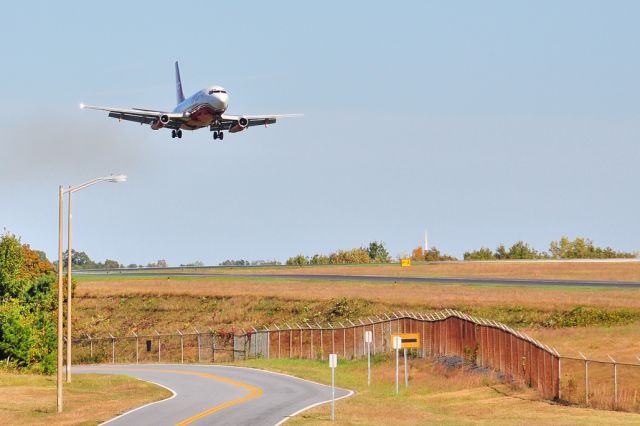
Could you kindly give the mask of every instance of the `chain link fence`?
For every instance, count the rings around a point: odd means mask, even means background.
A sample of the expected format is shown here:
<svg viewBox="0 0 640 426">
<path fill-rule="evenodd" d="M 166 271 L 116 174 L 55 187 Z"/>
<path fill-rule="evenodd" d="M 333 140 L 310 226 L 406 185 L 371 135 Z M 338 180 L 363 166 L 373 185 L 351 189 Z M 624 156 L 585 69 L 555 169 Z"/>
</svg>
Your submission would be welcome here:
<svg viewBox="0 0 640 426">
<path fill-rule="evenodd" d="M 256 358 L 282 358 L 327 359 L 329 353 L 335 353 L 346 360 L 366 356 L 365 331 L 372 331 L 371 354 L 386 353 L 392 350 L 392 333 L 420 333 L 420 346 L 416 354 L 421 357 L 459 357 L 469 366 L 473 365 L 495 371 L 506 380 L 523 384 L 538 390 L 543 397 L 606 409 L 640 411 L 640 364 L 620 363 L 614 360 L 602 361 L 561 356 L 558 351 L 524 334 L 498 322 L 469 316 L 452 309 L 427 314 L 408 312 L 391 313 L 363 319 L 321 324 L 308 322 L 279 325 L 235 332 L 221 332 L 210 329 L 166 334 L 155 332 L 151 335 L 84 337 L 73 341 L 73 363 L 214 363 Z"/>
</svg>

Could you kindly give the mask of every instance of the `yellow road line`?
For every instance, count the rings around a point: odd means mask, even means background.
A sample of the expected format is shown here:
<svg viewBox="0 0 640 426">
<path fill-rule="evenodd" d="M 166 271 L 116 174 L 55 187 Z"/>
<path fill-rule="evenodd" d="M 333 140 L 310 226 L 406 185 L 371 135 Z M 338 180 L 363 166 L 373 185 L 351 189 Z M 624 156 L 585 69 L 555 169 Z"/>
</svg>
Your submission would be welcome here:
<svg viewBox="0 0 640 426">
<path fill-rule="evenodd" d="M 198 376 L 214 380 L 232 385 L 241 387 L 249 391 L 249 393 L 242 397 L 222 403 L 199 413 L 176 424 L 176 426 L 185 426 L 190 424 L 207 416 L 224 409 L 250 400 L 256 398 L 262 394 L 263 390 L 254 386 L 227 378 L 206 373 L 184 370 L 156 369 L 120 368 L 114 368 L 119 370 L 136 371 L 146 371 L 182 374 Z"/>
</svg>

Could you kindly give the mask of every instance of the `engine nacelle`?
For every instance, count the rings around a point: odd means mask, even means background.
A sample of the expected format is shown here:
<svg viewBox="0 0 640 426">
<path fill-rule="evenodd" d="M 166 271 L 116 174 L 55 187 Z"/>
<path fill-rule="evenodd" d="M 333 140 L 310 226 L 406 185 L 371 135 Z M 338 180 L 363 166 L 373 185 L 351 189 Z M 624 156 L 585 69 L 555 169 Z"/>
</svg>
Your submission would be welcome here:
<svg viewBox="0 0 640 426">
<path fill-rule="evenodd" d="M 169 123 L 170 119 L 169 119 L 168 115 L 164 114 L 160 116 L 150 125 L 153 130 L 157 130 L 162 128 L 166 126 L 165 125 Z"/>
<path fill-rule="evenodd" d="M 248 126 L 249 122 L 249 120 L 245 117 L 240 117 L 238 120 L 229 130 L 230 133 L 234 133 L 239 132 L 243 130 Z"/>
</svg>

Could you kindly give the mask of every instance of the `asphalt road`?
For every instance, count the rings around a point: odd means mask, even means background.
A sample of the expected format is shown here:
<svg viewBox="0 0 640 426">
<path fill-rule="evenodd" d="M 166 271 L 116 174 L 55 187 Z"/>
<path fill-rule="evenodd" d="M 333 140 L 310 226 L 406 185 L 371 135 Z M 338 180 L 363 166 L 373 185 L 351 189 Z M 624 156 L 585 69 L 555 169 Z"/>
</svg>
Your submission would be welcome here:
<svg viewBox="0 0 640 426">
<path fill-rule="evenodd" d="M 331 387 L 280 374 L 255 369 L 213 365 L 188 365 L 176 364 L 132 365 L 101 365 L 73 367 L 74 373 L 124 374 L 164 386 L 175 394 L 170 398 L 135 409 L 105 423 L 112 425 L 169 425 L 184 424 L 207 425 L 276 425 L 303 409 L 331 400 Z M 350 396 L 352 392 L 336 388 L 336 398 Z M 331 374 L 328 366 L 326 374 Z"/>
<path fill-rule="evenodd" d="M 438 284 L 473 285 L 483 284 L 513 286 L 551 286 L 584 287 L 627 288 L 640 288 L 640 282 L 585 280 L 524 279 L 484 278 L 423 277 L 395 276 L 361 275 L 287 274 L 230 274 L 198 272 L 128 272 L 115 270 L 107 272 L 80 272 L 86 275 L 108 275 L 149 276 L 223 277 L 270 278 L 305 280 L 344 281 L 396 282 L 429 283 Z"/>
</svg>

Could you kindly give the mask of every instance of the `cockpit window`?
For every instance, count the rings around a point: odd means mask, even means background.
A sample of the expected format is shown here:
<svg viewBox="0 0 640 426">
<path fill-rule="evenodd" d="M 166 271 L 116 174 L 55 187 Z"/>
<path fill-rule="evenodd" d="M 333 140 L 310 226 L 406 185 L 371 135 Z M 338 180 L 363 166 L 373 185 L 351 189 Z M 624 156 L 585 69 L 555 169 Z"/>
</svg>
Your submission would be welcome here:
<svg viewBox="0 0 640 426">
<path fill-rule="evenodd" d="M 228 93 L 224 90 L 220 90 L 216 89 L 217 90 L 211 90 L 208 92 L 209 94 L 220 93 L 226 93 L 224 94 Z"/>
</svg>

